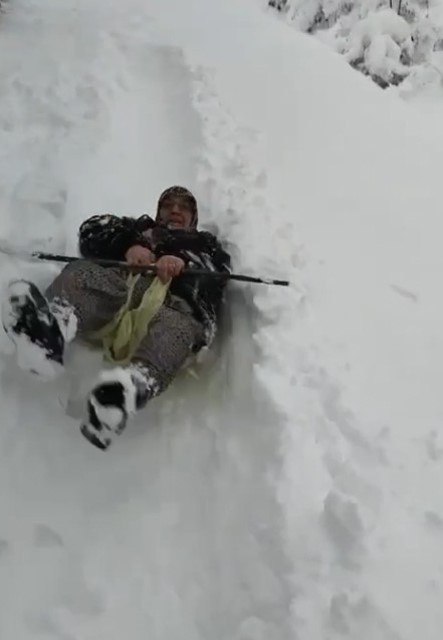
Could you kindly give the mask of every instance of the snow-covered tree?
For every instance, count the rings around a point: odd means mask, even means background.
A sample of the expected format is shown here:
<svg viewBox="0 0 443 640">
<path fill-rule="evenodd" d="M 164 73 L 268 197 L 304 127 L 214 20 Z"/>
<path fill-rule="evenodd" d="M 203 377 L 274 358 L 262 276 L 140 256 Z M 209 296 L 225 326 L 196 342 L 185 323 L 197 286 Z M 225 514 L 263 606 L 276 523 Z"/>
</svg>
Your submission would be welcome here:
<svg viewBox="0 0 443 640">
<path fill-rule="evenodd" d="M 400 84 L 404 79 L 412 74 L 416 80 L 421 80 L 433 73 L 437 74 L 440 82 L 443 75 L 443 64 L 441 51 L 443 50 L 443 0 L 269 0 L 268 4 L 287 16 L 300 30 L 316 35 L 346 57 L 352 66 L 370 76 L 382 87 Z"/>
</svg>

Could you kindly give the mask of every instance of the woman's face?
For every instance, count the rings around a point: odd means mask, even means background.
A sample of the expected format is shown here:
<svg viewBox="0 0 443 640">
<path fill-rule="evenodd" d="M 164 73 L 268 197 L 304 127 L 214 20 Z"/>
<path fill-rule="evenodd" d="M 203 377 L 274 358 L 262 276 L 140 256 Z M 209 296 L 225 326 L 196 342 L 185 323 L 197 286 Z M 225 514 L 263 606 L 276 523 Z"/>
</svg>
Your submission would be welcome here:
<svg viewBox="0 0 443 640">
<path fill-rule="evenodd" d="M 161 223 L 170 228 L 176 228 L 187 229 L 192 226 L 193 218 L 193 211 L 185 198 L 169 197 L 162 202 L 159 212 L 159 218 Z"/>
</svg>

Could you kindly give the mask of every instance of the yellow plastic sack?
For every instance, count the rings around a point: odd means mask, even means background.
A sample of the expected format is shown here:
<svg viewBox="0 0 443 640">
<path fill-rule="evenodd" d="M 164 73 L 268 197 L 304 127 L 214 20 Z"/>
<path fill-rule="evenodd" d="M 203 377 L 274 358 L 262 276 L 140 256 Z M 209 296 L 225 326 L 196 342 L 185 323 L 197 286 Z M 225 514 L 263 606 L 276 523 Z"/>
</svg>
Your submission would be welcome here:
<svg viewBox="0 0 443 640">
<path fill-rule="evenodd" d="M 147 333 L 148 327 L 153 318 L 164 303 L 170 283 L 164 284 L 156 277 L 144 294 L 139 306 L 134 309 L 130 309 L 134 289 L 140 275 L 130 274 L 128 278 L 128 296 L 126 302 L 111 321 L 101 329 L 90 335 L 91 339 L 99 341 L 102 345 L 105 357 L 113 363 L 124 366 L 130 362 L 141 342 Z"/>
</svg>

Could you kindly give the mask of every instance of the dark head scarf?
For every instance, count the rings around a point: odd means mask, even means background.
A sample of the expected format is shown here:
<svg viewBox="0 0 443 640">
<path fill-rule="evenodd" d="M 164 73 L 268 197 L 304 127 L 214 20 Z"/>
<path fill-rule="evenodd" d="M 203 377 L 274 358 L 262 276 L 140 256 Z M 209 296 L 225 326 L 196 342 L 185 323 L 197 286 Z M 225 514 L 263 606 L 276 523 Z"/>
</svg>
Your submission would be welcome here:
<svg viewBox="0 0 443 640">
<path fill-rule="evenodd" d="M 187 203 L 193 215 L 191 225 L 193 228 L 197 227 L 198 221 L 198 210 L 196 198 L 189 190 L 184 187 L 176 185 L 168 188 L 160 195 L 157 206 L 156 220 L 158 220 L 161 206 L 165 199 L 170 198 L 174 198 L 181 199 Z"/>
</svg>

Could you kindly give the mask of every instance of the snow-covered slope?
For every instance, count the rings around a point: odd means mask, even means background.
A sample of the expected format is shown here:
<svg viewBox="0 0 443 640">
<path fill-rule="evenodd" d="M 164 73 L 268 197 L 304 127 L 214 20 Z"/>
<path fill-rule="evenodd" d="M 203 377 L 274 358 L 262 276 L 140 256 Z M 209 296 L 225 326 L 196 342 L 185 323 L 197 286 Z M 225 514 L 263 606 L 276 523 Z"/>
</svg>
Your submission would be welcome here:
<svg viewBox="0 0 443 640">
<path fill-rule="evenodd" d="M 439 186 L 442 138 L 392 95 L 384 94 L 320 44 L 293 31 L 257 8 L 255 0 L 217 2 L 166 0 L 151 8 L 140 0 L 67 2 L 15 0 L 2 18 L 0 44 L 1 238 L 23 248 L 73 252 L 78 223 L 92 212 L 108 210 L 125 213 L 152 210 L 159 190 L 180 181 L 195 189 L 201 199 L 203 224 L 216 225 L 233 252 L 236 270 L 292 279 L 290 290 L 233 285 L 224 325 L 224 348 L 199 381 L 184 377 L 150 408 L 105 456 L 87 446 L 78 433 L 76 392 L 68 377 L 52 388 L 24 378 L 13 367 L 6 338 L 1 337 L 0 522 L 0 635 L 1 639 L 191 638 L 254 640 L 358 638 L 364 640 L 439 639 L 441 624 L 442 443 L 439 428 L 443 409 L 440 390 L 443 364 Z M 47 283 L 58 267 L 1 259 L 1 283 L 18 274 Z M 88 380 L 98 362 L 77 351 L 70 366 Z"/>
</svg>

